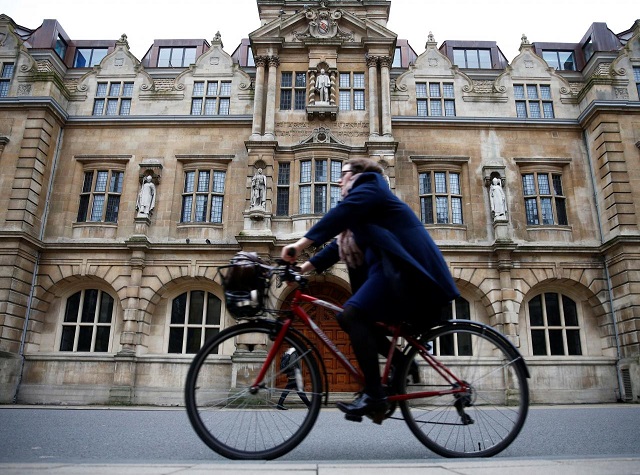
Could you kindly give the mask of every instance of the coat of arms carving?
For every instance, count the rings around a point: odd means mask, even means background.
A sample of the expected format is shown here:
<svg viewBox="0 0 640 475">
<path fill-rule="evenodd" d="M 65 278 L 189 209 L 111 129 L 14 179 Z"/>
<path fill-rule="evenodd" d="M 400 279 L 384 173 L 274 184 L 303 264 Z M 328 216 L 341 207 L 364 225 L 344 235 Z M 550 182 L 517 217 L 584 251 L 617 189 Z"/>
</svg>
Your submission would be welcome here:
<svg viewBox="0 0 640 475">
<path fill-rule="evenodd" d="M 293 36 L 298 40 L 302 40 L 308 38 L 340 38 L 349 41 L 354 41 L 354 37 L 353 33 L 342 31 L 339 25 L 339 21 L 343 15 L 341 10 L 330 11 L 330 9 L 325 7 L 325 2 L 320 2 L 320 8 L 316 9 L 307 8 L 305 11 L 305 16 L 309 23 L 303 32 L 293 32 Z"/>
</svg>

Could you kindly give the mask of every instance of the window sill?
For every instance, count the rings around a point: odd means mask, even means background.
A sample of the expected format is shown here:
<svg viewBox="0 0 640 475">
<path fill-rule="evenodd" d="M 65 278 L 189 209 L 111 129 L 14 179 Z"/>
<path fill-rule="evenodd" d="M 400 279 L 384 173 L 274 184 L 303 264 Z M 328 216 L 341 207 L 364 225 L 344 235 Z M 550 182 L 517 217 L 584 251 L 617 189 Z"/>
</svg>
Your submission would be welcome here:
<svg viewBox="0 0 640 475">
<path fill-rule="evenodd" d="M 77 240 L 88 239 L 116 239 L 118 230 L 118 223 L 95 222 L 91 222 L 76 222 L 72 223 L 72 238 Z"/>
<path fill-rule="evenodd" d="M 92 227 L 102 227 L 117 228 L 119 223 L 115 222 L 90 221 L 89 221 L 84 222 L 73 222 L 72 225 L 73 228 Z"/>
<path fill-rule="evenodd" d="M 538 231 L 555 231 L 568 232 L 572 232 L 572 226 L 568 225 L 527 225 L 526 229 L 533 232 Z"/>
<path fill-rule="evenodd" d="M 467 225 L 463 224 L 427 224 L 423 223 L 424 227 L 428 229 L 443 229 L 462 230 L 466 231 L 467 229 Z"/>
<path fill-rule="evenodd" d="M 204 227 L 217 228 L 223 229 L 224 223 L 199 222 L 183 222 L 181 223 L 177 223 L 177 227 L 180 228 L 200 228 Z"/>
</svg>

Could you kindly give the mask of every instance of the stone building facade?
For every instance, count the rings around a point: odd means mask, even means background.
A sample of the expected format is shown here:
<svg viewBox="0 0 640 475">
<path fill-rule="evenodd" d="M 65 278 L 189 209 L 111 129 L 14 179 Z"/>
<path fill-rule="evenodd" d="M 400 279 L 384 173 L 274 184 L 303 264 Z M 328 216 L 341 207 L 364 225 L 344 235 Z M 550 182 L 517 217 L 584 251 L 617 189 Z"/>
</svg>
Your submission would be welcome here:
<svg viewBox="0 0 640 475">
<path fill-rule="evenodd" d="M 507 335 L 522 351 L 530 368 L 533 403 L 640 401 L 640 228 L 640 22 L 630 19 L 631 29 L 617 34 L 595 22 L 577 43 L 532 43 L 523 35 L 519 55 L 507 60 L 495 43 L 446 41 L 439 46 L 431 33 L 421 54 L 387 28 L 390 0 L 330 1 L 257 0 L 261 24 L 229 55 L 218 33 L 210 40 L 158 40 L 141 61 L 131 54 L 125 34 L 119 40 L 71 40 L 55 19 L 31 30 L 0 14 L 0 190 L 0 369 L 0 402 L 79 404 L 182 404 L 182 388 L 190 360 L 205 338 L 236 322 L 227 312 L 216 270 L 240 250 L 256 251 L 266 259 L 278 256 L 283 245 L 293 242 L 337 201 L 340 166 L 349 158 L 370 157 L 382 165 L 393 191 L 414 209 L 445 255 L 462 296 L 448 308 L 452 316 L 486 322 Z M 339 303 L 349 295 L 346 270 L 341 265 L 313 279 L 316 294 Z M 316 315 L 324 329 L 339 339 L 345 339 L 329 316 Z M 332 374 L 333 392 L 353 391 L 338 373 Z M 232 383 L 233 351 L 219 359 Z M 254 182 L 262 183 L 258 196 L 251 195 Z M 282 302 L 287 290 L 277 289 L 274 296 Z"/>
</svg>

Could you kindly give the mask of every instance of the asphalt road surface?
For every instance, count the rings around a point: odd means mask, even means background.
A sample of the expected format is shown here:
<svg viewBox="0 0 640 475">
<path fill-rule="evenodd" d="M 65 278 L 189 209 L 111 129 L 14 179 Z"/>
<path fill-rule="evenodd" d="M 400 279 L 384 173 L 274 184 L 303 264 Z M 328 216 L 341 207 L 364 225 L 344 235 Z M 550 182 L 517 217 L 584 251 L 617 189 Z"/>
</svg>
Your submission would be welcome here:
<svg viewBox="0 0 640 475">
<path fill-rule="evenodd" d="M 212 451 L 200 441 L 190 425 L 184 408 L 145 408 L 91 407 L 73 408 L 26 406 L 0 406 L 0 463 L 207 463 L 227 460 Z M 578 458 L 640 456 L 640 405 L 620 405 L 531 406 L 527 421 L 520 435 L 512 445 L 496 457 L 513 457 L 540 458 L 561 457 Z M 295 450 L 277 460 L 293 462 L 340 462 L 359 461 L 380 462 L 397 461 L 408 462 L 436 460 L 441 459 L 418 442 L 402 420 L 387 420 L 380 427 L 365 419 L 362 423 L 349 422 L 335 409 L 323 409 L 316 424 L 307 438 Z"/>
</svg>

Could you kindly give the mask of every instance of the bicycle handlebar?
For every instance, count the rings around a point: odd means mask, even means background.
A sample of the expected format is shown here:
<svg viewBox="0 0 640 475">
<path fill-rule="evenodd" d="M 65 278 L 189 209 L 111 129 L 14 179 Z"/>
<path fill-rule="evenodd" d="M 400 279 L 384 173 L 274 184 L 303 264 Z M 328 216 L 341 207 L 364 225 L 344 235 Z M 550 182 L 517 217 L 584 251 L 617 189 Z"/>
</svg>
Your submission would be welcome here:
<svg viewBox="0 0 640 475">
<path fill-rule="evenodd" d="M 299 267 L 289 262 L 282 259 L 275 259 L 276 265 L 272 268 L 272 272 L 279 275 L 284 282 L 291 282 L 296 283 L 300 285 L 304 285 L 308 283 L 308 279 L 300 273 Z"/>
</svg>

